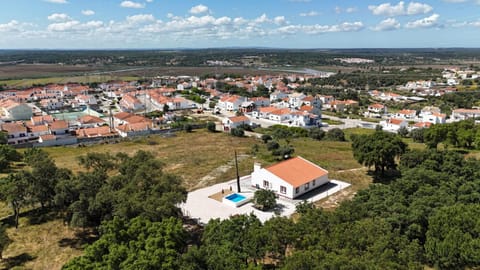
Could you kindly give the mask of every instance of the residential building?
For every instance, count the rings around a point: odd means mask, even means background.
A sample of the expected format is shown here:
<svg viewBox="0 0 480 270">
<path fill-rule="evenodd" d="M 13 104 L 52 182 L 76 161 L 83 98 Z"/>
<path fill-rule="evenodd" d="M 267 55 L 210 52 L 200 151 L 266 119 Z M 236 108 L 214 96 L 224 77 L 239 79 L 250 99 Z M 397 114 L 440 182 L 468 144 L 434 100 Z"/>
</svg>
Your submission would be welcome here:
<svg viewBox="0 0 480 270">
<path fill-rule="evenodd" d="M 274 191 L 277 194 L 292 199 L 296 198 L 323 185 L 329 183 L 328 175 L 328 171 L 313 163 L 299 156 L 298 156 L 264 168 L 262 168 L 260 164 L 255 163 L 253 172 L 251 175 L 251 183 L 254 187 L 266 189 Z"/>
<path fill-rule="evenodd" d="M 458 120 L 474 119 L 478 117 L 480 117 L 480 109 L 469 109 L 459 108 L 461 109 L 456 109 L 452 111 L 451 119 L 459 121 Z"/>
<path fill-rule="evenodd" d="M 380 125 L 384 128 L 382 129 L 386 131 L 397 132 L 400 128 L 404 127 L 406 128 L 408 127 L 408 123 L 405 119 L 393 118 L 388 119 L 388 120 L 380 122 Z"/>
<path fill-rule="evenodd" d="M 222 121 L 223 129 L 225 131 L 229 131 L 234 128 L 237 128 L 243 125 L 250 125 L 251 123 L 249 118 L 243 115 L 241 116 L 237 116 L 224 118 Z"/>
<path fill-rule="evenodd" d="M 127 95 L 123 95 L 123 96 L 119 103 L 120 106 L 123 111 L 132 112 L 134 112 L 145 109 L 145 105 L 136 97 L 134 95 L 126 94 Z"/>
<path fill-rule="evenodd" d="M 8 143 L 9 144 L 15 144 L 28 142 L 29 139 L 27 135 L 27 127 L 21 122 L 14 122 L 10 123 L 7 123 L 1 124 L 1 129 L 2 131 L 7 133 Z"/>
</svg>

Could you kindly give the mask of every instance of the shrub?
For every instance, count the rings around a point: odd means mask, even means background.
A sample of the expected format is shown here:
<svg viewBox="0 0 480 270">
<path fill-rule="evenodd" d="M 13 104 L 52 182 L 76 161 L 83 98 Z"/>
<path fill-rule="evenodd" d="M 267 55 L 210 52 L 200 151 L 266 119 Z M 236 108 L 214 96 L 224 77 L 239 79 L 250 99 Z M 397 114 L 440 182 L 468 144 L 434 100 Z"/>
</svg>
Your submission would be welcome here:
<svg viewBox="0 0 480 270">
<path fill-rule="evenodd" d="M 207 125 L 206 126 L 208 131 L 213 132 L 217 131 L 216 130 L 216 124 L 213 122 L 207 122 Z"/>
<path fill-rule="evenodd" d="M 232 136 L 241 137 L 243 137 L 245 132 L 244 131 L 242 128 L 232 128 L 230 132 Z"/>
<path fill-rule="evenodd" d="M 255 191 L 253 200 L 256 207 L 263 211 L 269 210 L 274 208 L 275 207 L 277 203 L 276 201 L 276 197 L 275 193 L 271 190 L 260 189 L 256 191 Z"/>
</svg>

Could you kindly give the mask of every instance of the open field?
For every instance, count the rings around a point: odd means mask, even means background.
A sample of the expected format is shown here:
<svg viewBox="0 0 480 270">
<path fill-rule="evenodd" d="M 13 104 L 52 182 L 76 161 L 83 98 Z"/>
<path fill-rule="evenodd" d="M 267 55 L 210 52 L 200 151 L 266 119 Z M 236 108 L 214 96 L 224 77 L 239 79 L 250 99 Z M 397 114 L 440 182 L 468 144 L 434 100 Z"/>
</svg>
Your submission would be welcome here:
<svg viewBox="0 0 480 270">
<path fill-rule="evenodd" d="M 4 260 L 0 262 L 0 269 L 47 269 L 51 270 L 60 269 L 66 262 L 75 257 L 81 255 L 84 242 L 89 237 L 83 238 L 78 235 L 82 233 L 82 229 L 74 229 L 64 225 L 61 219 L 56 219 L 44 221 L 33 221 L 26 217 L 20 218 L 20 224 L 18 230 L 13 227 L 7 230 L 8 235 L 13 241 L 3 253 Z"/>
<path fill-rule="evenodd" d="M 114 80 L 121 80 L 128 81 L 137 80 L 146 77 L 182 75 L 199 76 L 206 74 L 215 74 L 228 73 L 242 75 L 260 75 L 286 73 L 274 71 L 260 70 L 252 68 L 230 67 L 223 67 L 220 69 L 217 67 L 118 67 L 114 66 L 108 67 L 100 67 L 80 65 L 81 66 L 72 66 L 41 64 L 36 65 L 28 64 L 20 64 L 22 65 L 4 66 L 0 66 L 0 85 L 5 85 L 8 87 L 29 87 L 35 84 L 43 84 L 56 83 L 60 84 L 69 83 L 80 83 L 103 82 Z"/>
</svg>

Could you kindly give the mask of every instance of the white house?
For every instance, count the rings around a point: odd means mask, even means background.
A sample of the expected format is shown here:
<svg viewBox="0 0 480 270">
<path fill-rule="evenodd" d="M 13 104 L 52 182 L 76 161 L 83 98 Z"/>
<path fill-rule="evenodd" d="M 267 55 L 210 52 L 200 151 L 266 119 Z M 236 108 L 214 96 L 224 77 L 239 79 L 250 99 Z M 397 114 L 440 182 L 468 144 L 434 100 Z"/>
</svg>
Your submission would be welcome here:
<svg viewBox="0 0 480 270">
<path fill-rule="evenodd" d="M 456 109 L 452 111 L 452 116 L 451 114 L 452 119 L 457 120 L 464 120 L 466 119 L 480 117 L 480 109 L 467 109 L 459 108 L 461 109 Z"/>
<path fill-rule="evenodd" d="M 241 115 L 243 116 L 237 116 L 224 118 L 222 121 L 222 123 L 224 131 L 229 131 L 234 128 L 236 128 L 243 125 L 250 125 L 250 120 L 248 117 Z"/>
<path fill-rule="evenodd" d="M 434 114 L 424 114 L 422 118 L 423 123 L 424 122 L 428 122 L 434 124 L 445 124 L 446 122 L 446 114 L 436 113 L 432 113 Z"/>
<path fill-rule="evenodd" d="M 385 131 L 397 132 L 400 128 L 405 127 L 405 128 L 408 127 L 408 122 L 404 119 L 392 118 L 385 121 L 383 121 L 380 123 Z"/>
<path fill-rule="evenodd" d="M 299 156 L 298 156 L 267 167 L 263 168 L 258 164 L 254 164 L 254 170 L 251 176 L 251 183 L 254 187 L 272 190 L 279 195 L 292 199 L 323 185 L 329 183 L 328 175 L 328 171 L 309 161 Z"/>
<path fill-rule="evenodd" d="M 226 96 L 221 98 L 217 105 L 220 108 L 224 110 L 231 111 L 236 111 L 240 109 L 243 102 L 247 101 L 247 98 L 242 96 L 234 95 L 230 96 Z"/>
<path fill-rule="evenodd" d="M 275 101 L 283 99 L 288 97 L 288 94 L 284 92 L 280 91 L 274 91 L 274 92 L 270 94 L 270 101 Z"/>
<path fill-rule="evenodd" d="M 409 119 L 414 119 L 416 116 L 416 112 L 415 110 L 411 110 L 405 109 L 396 113 L 396 117 L 398 118 Z"/>
<path fill-rule="evenodd" d="M 1 124 L 1 130 L 5 132 L 7 132 L 8 144 L 15 144 L 19 143 L 28 142 L 27 132 L 27 128 L 26 127 L 23 123 L 13 122 L 11 123 L 7 123 Z"/>
<path fill-rule="evenodd" d="M 296 92 L 289 95 L 289 101 L 288 101 L 290 106 L 294 108 L 297 108 L 301 106 L 304 98 L 306 97 L 305 94 L 297 92 Z"/>
<path fill-rule="evenodd" d="M 385 114 L 387 112 L 387 108 L 386 106 L 382 104 L 376 103 L 377 104 L 372 104 L 368 106 L 368 112 L 374 114 L 380 114 L 378 115 Z"/>
<path fill-rule="evenodd" d="M 280 123 L 283 122 L 289 121 L 291 118 L 291 110 L 288 108 L 284 108 L 282 109 L 278 109 L 274 111 L 270 112 L 269 116 L 269 120 L 275 121 Z"/>
</svg>

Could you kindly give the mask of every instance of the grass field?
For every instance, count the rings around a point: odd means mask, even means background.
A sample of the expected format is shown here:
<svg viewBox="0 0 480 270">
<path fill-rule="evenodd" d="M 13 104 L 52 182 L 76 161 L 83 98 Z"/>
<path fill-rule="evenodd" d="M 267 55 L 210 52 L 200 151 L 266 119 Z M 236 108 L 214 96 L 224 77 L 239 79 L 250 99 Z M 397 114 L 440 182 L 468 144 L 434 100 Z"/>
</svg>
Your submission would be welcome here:
<svg viewBox="0 0 480 270">
<path fill-rule="evenodd" d="M 0 80 L 0 85 L 4 85 L 9 88 L 22 88 L 29 87 L 33 85 L 60 84 L 75 83 L 107 82 L 113 80 L 134 81 L 140 79 L 140 77 L 134 76 L 114 76 L 108 75 L 104 76 L 98 75 L 92 76 L 76 76 L 54 77 L 38 78 L 24 79 Z"/>
</svg>

